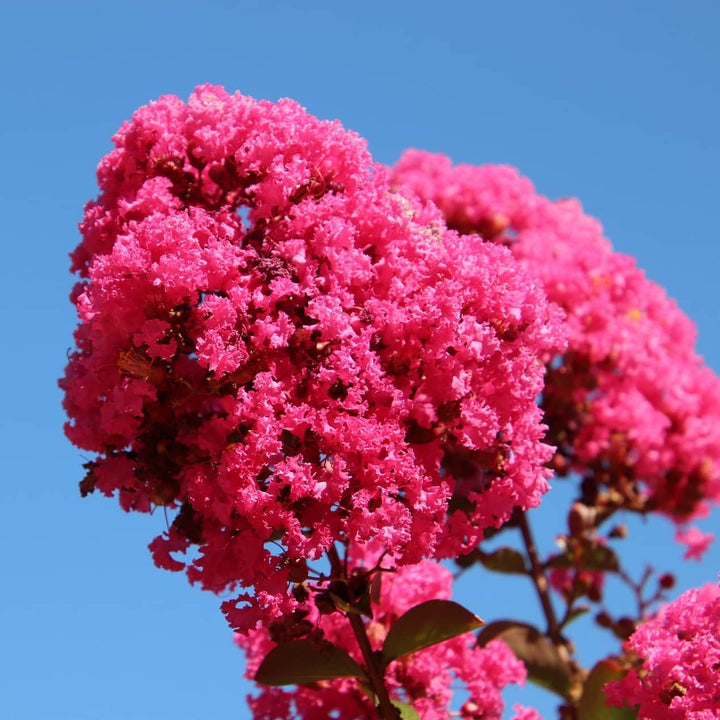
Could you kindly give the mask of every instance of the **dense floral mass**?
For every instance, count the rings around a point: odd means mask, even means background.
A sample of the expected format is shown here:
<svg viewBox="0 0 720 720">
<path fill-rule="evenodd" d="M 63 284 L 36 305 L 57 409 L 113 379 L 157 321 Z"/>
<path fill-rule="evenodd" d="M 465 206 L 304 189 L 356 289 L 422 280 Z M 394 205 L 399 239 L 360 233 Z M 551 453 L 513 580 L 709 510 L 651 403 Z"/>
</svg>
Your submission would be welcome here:
<svg viewBox="0 0 720 720">
<path fill-rule="evenodd" d="M 376 537 L 401 565 L 466 551 L 476 544 L 484 528 L 502 524 L 514 508 L 535 506 L 546 488 L 551 449 L 541 441 L 545 430 L 535 401 L 543 386 L 543 364 L 563 342 L 559 312 L 504 246 L 479 244 L 446 228 L 439 214 L 400 192 L 390 192 L 386 171 L 372 163 L 362 140 L 336 123 L 318 121 L 289 99 L 272 104 L 203 85 L 185 102 L 169 95 L 137 111 L 114 137 L 115 148 L 99 165 L 100 197 L 86 206 L 82 242 L 72 256 L 80 281 L 72 294 L 81 322 L 64 380 L 67 434 L 77 446 L 96 453 L 80 489 L 118 495 L 125 510 L 149 511 L 158 505 L 179 508 L 169 531 L 151 543 L 157 564 L 174 570 L 185 566 L 173 554 L 199 546 L 186 571 L 207 589 L 255 588 L 225 605 L 231 624 L 244 631 L 295 606 L 287 584 L 337 541 L 361 544 Z"/>
<path fill-rule="evenodd" d="M 641 663 L 637 670 L 631 670 L 624 679 L 607 687 L 606 691 L 612 701 L 619 706 L 623 704 L 639 708 L 639 720 L 717 720 L 720 716 L 720 685 L 717 680 L 720 669 L 720 585 L 710 584 L 701 588 L 689 590 L 659 612 L 655 618 L 638 628 L 629 641 L 629 645 L 639 656 Z"/>
<path fill-rule="evenodd" d="M 92 454 L 80 492 L 116 495 L 125 511 L 171 510 L 171 525 L 150 544 L 156 562 L 213 591 L 229 591 L 223 608 L 248 658 L 248 675 L 267 685 L 250 702 L 256 720 L 352 718 L 402 718 L 488 720 L 502 716 L 501 688 L 527 677 L 559 694 L 563 719 L 601 711 L 604 685 L 623 668 L 634 668 L 608 688 L 612 701 L 637 707 L 642 720 L 720 720 L 716 678 L 720 665 L 720 586 L 687 592 L 642 625 L 676 580 L 647 568 L 637 582 L 624 570 L 612 544 L 628 535 L 622 523 L 600 536 L 599 527 L 618 510 L 659 511 L 673 517 L 687 559 L 700 559 L 714 538 L 689 524 L 720 498 L 720 382 L 694 352 L 694 327 L 657 285 L 647 280 L 631 259 L 617 253 L 575 200 L 548 201 L 510 167 L 453 167 L 447 158 L 410 150 L 392 172 L 372 162 L 362 139 L 333 122 L 319 121 L 293 101 L 261 102 L 208 85 L 199 87 L 186 103 L 170 95 L 138 110 L 114 137 L 115 148 L 98 166 L 100 196 L 86 206 L 80 245 L 72 255 L 79 328 L 62 385 L 70 440 Z M 474 614 L 449 601 L 452 574 L 434 561 L 443 558 L 527 577 L 535 585 L 547 629 L 508 619 L 488 624 L 477 641 L 467 633 L 483 624 Z M 580 496 L 573 499 L 558 552 L 541 559 L 524 511 L 538 505 L 551 471 L 581 476 Z M 627 642 L 622 657 L 602 659 L 589 673 L 580 667 L 565 627 L 590 608 L 585 601 L 599 605 L 596 623 Z M 612 574 L 632 590 L 638 614 L 613 616 L 603 605 L 604 579 Z M 524 551 L 505 546 L 488 552 L 479 540 L 504 527 L 520 530 Z M 516 706 L 515 720 L 540 720 L 536 710 Z M 453 702 L 451 688 L 459 680 L 467 693 Z"/>
<path fill-rule="evenodd" d="M 513 253 L 545 287 L 549 298 L 566 311 L 569 346 L 550 363 L 542 400 L 550 441 L 558 448 L 553 464 L 558 473 L 576 472 L 584 477 L 583 503 L 596 506 L 601 492 L 606 508 L 624 507 L 640 511 L 659 510 L 683 522 L 706 512 L 708 503 L 720 500 L 720 382 L 694 352 L 695 331 L 691 322 L 654 282 L 649 281 L 630 258 L 613 251 L 598 222 L 583 213 L 577 200 L 551 201 L 537 194 L 529 181 L 507 166 L 452 166 L 448 157 L 409 150 L 394 168 L 394 183 L 414 189 L 425 201 L 432 201 L 443 212 L 449 227 L 509 247 Z"/>
<path fill-rule="evenodd" d="M 461 681 L 468 694 L 457 717 L 466 720 L 497 720 L 502 716 L 503 706 L 501 691 L 508 683 L 523 683 L 526 675 L 525 667 L 502 641 L 496 639 L 483 648 L 476 647 L 474 635 L 462 635 L 391 663 L 386 674 L 386 683 L 394 699 L 410 704 L 423 720 L 447 720 L 454 680 Z M 331 680 L 323 686 L 302 686 L 289 691 L 278 688 L 263 688 L 257 696 L 249 698 L 254 720 L 325 720 L 330 717 L 346 720 L 363 720 L 373 716 L 372 706 L 354 678 Z M 378 651 L 395 621 L 409 609 L 427 600 L 451 598 L 452 575 L 447 569 L 430 560 L 415 565 L 402 567 L 395 573 L 382 573 L 380 594 L 372 607 L 373 617 L 368 626 L 368 633 L 374 650 Z M 322 629 L 324 638 L 343 648 L 358 661 L 362 662 L 354 637 L 344 617 L 338 614 L 320 615 L 316 611 L 307 617 L 308 625 Z M 254 677 L 260 662 L 274 645 L 266 628 L 259 628 L 248 637 L 236 635 L 237 642 L 248 654 L 247 677 Z M 354 558 L 353 570 L 363 572 L 375 566 L 378 554 L 366 550 Z"/>
</svg>

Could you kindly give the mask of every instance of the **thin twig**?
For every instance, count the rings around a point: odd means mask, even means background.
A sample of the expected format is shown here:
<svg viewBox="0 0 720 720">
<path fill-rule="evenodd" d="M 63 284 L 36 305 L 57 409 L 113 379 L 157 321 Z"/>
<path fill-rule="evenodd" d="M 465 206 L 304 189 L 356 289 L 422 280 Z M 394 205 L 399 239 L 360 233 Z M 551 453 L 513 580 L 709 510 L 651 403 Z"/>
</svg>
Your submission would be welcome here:
<svg viewBox="0 0 720 720">
<path fill-rule="evenodd" d="M 562 643 L 560 628 L 550 597 L 548 582 L 545 576 L 542 565 L 539 559 L 534 539 L 525 512 L 517 512 L 518 522 L 531 566 L 531 576 L 548 624 L 547 634 L 555 643 Z"/>
</svg>

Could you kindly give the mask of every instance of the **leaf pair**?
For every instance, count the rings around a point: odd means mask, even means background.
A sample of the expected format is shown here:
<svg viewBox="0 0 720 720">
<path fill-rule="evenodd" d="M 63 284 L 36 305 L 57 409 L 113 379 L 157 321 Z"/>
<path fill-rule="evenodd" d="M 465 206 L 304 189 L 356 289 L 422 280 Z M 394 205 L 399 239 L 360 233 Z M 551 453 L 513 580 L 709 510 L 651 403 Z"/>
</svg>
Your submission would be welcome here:
<svg viewBox="0 0 720 720">
<path fill-rule="evenodd" d="M 276 686 L 308 683 L 343 677 L 355 677 L 368 682 L 366 671 L 346 652 L 330 642 L 320 643 L 302 639 L 279 644 L 265 657 L 256 674 L 255 680 L 262 684 Z M 384 670 L 390 662 L 441 642 L 477 629 L 484 624 L 482 620 L 457 603 L 446 600 L 430 600 L 411 608 L 394 623 L 387 635 L 381 653 Z"/>
</svg>

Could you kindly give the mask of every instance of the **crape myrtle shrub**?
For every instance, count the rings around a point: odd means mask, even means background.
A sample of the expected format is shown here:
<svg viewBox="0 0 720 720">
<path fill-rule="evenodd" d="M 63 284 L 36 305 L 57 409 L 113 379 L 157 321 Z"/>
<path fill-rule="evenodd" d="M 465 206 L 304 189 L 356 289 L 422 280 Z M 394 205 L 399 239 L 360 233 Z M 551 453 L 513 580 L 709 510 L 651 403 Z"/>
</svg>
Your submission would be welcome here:
<svg viewBox="0 0 720 720">
<path fill-rule="evenodd" d="M 465 635 L 480 622 L 450 600 L 451 574 L 435 561 L 445 558 L 531 576 L 549 623 L 542 641 L 550 644 L 568 681 L 560 693 L 567 718 L 593 702 L 587 672 L 578 667 L 563 631 L 581 596 L 600 603 L 603 572 L 621 570 L 599 530 L 618 511 L 663 512 L 682 523 L 701 515 L 719 493 L 720 393 L 717 379 L 693 353 L 694 328 L 657 286 L 646 280 L 629 259 L 612 252 L 598 225 L 573 202 L 550 203 L 510 168 L 453 168 L 445 158 L 409 151 L 392 172 L 373 162 L 362 139 L 333 122 L 318 121 L 289 99 L 272 104 L 204 85 L 186 103 L 170 95 L 138 110 L 114 137 L 115 147 L 98 166 L 99 197 L 86 205 L 81 244 L 72 255 L 79 326 L 63 381 L 68 437 L 93 455 L 80 491 L 116 495 L 123 509 L 148 512 L 161 505 L 172 513 L 168 529 L 150 544 L 156 563 L 228 597 L 222 607 L 249 659 L 248 673 L 269 685 L 296 684 L 296 690 L 264 689 L 251 703 L 255 718 L 446 718 L 455 678 L 470 692 L 459 713 L 466 718 L 500 718 L 502 686 L 535 677 L 524 646 L 515 638 Z M 553 470 L 583 478 L 571 511 L 564 554 L 544 561 L 536 556 L 525 512 L 539 503 Z M 506 528 L 521 528 L 528 555 L 484 553 L 481 539 Z M 616 664 L 642 678 L 641 642 L 631 643 Z M 657 687 L 648 682 L 631 696 L 643 713 Z M 683 536 L 697 555 L 709 540 L 693 527 Z M 547 583 L 564 598 L 565 619 L 554 617 Z M 609 618 L 604 624 L 626 638 L 638 623 L 622 627 Z M 641 606 L 637 621 L 645 620 L 658 594 Z M 517 720 L 537 718 L 535 711 L 517 707 Z M 687 672 L 676 683 L 690 694 Z"/>
</svg>

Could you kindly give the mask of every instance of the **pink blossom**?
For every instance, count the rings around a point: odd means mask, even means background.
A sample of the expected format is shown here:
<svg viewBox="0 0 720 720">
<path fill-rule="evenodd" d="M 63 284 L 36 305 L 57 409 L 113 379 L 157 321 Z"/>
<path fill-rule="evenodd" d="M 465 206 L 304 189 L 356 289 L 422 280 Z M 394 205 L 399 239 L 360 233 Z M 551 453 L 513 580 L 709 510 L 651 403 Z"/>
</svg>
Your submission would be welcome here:
<svg viewBox="0 0 720 720">
<path fill-rule="evenodd" d="M 392 697 L 412 705 L 424 720 L 446 720 L 453 695 L 452 687 L 460 680 L 470 694 L 460 711 L 463 718 L 500 719 L 503 709 L 501 691 L 508 683 L 524 683 L 526 672 L 524 666 L 502 641 L 492 641 L 483 648 L 477 648 L 473 634 L 454 638 L 393 662 L 387 668 L 386 683 Z M 325 681 L 323 687 L 301 686 L 291 690 L 261 687 L 259 694 L 248 699 L 255 720 L 275 720 L 280 718 L 317 719 L 334 716 L 343 720 L 373 717 L 373 710 L 354 678 Z M 379 650 L 392 624 L 411 607 L 430 599 L 450 599 L 452 579 L 450 572 L 439 564 L 425 560 L 416 565 L 405 565 L 392 574 L 383 573 L 379 604 L 373 606 L 373 619 L 367 623 L 367 632 L 374 649 Z M 320 615 L 315 611 L 308 618 L 313 626 L 321 630 L 325 639 L 346 650 L 362 666 L 363 660 L 346 619 L 340 614 Z M 247 676 L 252 679 L 264 657 L 274 646 L 265 627 L 261 627 L 246 636 L 236 634 L 236 641 L 246 652 L 248 661 Z M 357 550 L 355 562 L 367 568 L 374 565 L 375 552 L 365 548 Z"/>
<path fill-rule="evenodd" d="M 703 555 L 709 548 L 715 538 L 714 533 L 704 533 L 696 527 L 693 526 L 685 530 L 678 528 L 675 534 L 675 541 L 687 545 L 687 548 L 683 556 L 684 560 L 694 559 L 701 562 Z"/>
<path fill-rule="evenodd" d="M 446 228 L 438 213 L 389 188 L 386 170 L 373 164 L 362 140 L 336 123 L 317 120 L 289 99 L 273 104 L 202 85 L 186 103 L 170 95 L 139 109 L 114 137 L 115 147 L 98 166 L 100 196 L 86 207 L 82 242 L 71 257 L 80 280 L 72 295 L 81 321 L 64 380 L 67 435 L 76 445 L 95 454 L 81 489 L 118 495 L 124 508 L 148 512 L 159 505 L 178 510 L 169 530 L 150 544 L 158 565 L 175 569 L 182 563 L 177 554 L 198 546 L 187 566 L 188 578 L 213 591 L 233 589 L 240 593 L 223 605 L 232 625 L 241 630 L 291 611 L 297 603 L 288 595 L 289 567 L 319 559 L 338 540 L 362 543 L 377 537 L 399 564 L 459 553 L 475 546 L 485 527 L 502 525 L 515 507 L 535 507 L 546 488 L 552 449 L 542 441 L 545 431 L 535 399 L 543 388 L 543 362 L 562 341 L 558 311 L 505 247 L 479 244 Z"/>
<path fill-rule="evenodd" d="M 508 166 L 453 166 L 448 157 L 411 150 L 405 153 L 394 170 L 395 185 L 414 190 L 423 200 L 435 203 L 453 229 L 508 247 L 543 285 L 550 299 L 565 312 L 570 345 L 565 352 L 560 347 L 550 365 L 542 398 L 550 441 L 558 447 L 553 465 L 561 475 L 573 471 L 587 478 L 586 489 L 613 486 L 614 502 L 638 510 L 658 509 L 683 522 L 706 513 L 708 504 L 720 500 L 720 381 L 694 352 L 695 328 L 659 286 L 647 279 L 631 258 L 613 251 L 598 221 L 585 215 L 576 199 L 553 202 L 537 193 L 530 182 Z M 594 504 L 596 497 L 591 493 L 587 501 Z"/>
<path fill-rule="evenodd" d="M 556 567 L 551 569 L 548 575 L 549 584 L 554 590 L 569 599 L 588 595 L 592 598 L 600 599 L 604 583 L 605 573 L 601 571 L 585 570 L 579 570 L 575 568 Z"/>
<path fill-rule="evenodd" d="M 517 704 L 512 707 L 515 711 L 512 720 L 543 720 L 535 708 L 527 708 Z"/>
<path fill-rule="evenodd" d="M 720 585 L 710 584 L 701 588 L 688 591 L 660 611 L 655 618 L 640 626 L 628 641 L 629 647 L 637 653 L 642 663 L 637 669 L 632 669 L 623 680 L 608 684 L 605 690 L 611 702 L 619 706 L 623 704 L 639 708 L 639 720 L 715 720 L 720 717 L 720 692 L 717 680 L 720 667 Z"/>
</svg>

